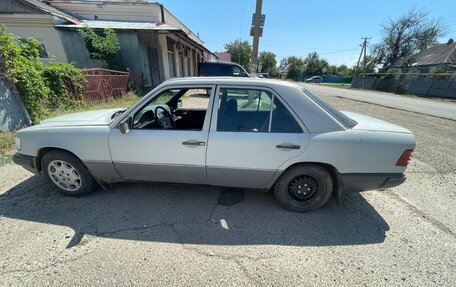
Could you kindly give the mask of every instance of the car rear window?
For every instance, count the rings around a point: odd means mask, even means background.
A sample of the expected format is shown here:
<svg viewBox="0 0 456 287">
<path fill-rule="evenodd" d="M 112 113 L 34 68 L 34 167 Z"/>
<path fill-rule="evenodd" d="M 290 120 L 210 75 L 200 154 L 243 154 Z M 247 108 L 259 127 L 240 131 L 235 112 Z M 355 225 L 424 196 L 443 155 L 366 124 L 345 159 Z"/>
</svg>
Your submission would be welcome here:
<svg viewBox="0 0 456 287">
<path fill-rule="evenodd" d="M 305 94 L 319 105 L 331 115 L 347 128 L 352 128 L 357 125 L 357 122 L 350 118 L 340 111 L 329 104 L 319 97 L 312 93 L 304 89 L 301 91 Z"/>
</svg>

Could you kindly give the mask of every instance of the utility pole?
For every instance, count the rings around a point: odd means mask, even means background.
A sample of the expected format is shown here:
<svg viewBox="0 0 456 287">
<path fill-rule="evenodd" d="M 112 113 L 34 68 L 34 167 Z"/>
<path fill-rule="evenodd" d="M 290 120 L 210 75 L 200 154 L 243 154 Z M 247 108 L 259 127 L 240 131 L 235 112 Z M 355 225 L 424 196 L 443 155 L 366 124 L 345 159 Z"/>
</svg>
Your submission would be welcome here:
<svg viewBox="0 0 456 287">
<path fill-rule="evenodd" d="M 262 20 L 262 16 L 261 12 L 262 8 L 262 0 L 256 0 L 256 8 L 254 16 L 253 36 L 251 32 L 251 34 L 253 37 L 253 45 L 251 59 L 251 65 L 250 69 L 251 73 L 255 74 L 257 72 L 258 58 L 259 39 L 262 33 L 262 29 L 261 24 Z"/>
<path fill-rule="evenodd" d="M 358 71 L 360 60 L 363 54 L 364 54 L 363 61 L 363 75 L 362 88 L 366 87 L 365 86 L 365 79 L 366 65 L 366 61 L 367 55 L 366 57 L 367 45 L 367 40 L 371 38 L 365 37 L 360 39 L 363 39 L 363 43 L 361 44 L 362 48 L 360 53 L 356 67 L 356 70 L 353 72 Z"/>
<path fill-rule="evenodd" d="M 365 38 L 364 39 L 364 53 L 363 70 L 363 88 L 365 88 L 365 82 L 366 66 L 366 56 L 367 44 L 367 40 L 371 38 Z"/>
<path fill-rule="evenodd" d="M 238 53 L 238 64 L 242 65 L 241 64 L 241 38 L 239 38 Z"/>
</svg>

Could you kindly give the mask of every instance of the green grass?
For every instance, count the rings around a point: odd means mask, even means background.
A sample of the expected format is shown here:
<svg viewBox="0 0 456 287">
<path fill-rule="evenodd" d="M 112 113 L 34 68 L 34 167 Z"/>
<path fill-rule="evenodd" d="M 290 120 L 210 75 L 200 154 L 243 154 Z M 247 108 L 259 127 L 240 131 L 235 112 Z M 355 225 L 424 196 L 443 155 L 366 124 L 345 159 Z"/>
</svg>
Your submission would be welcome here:
<svg viewBox="0 0 456 287">
<path fill-rule="evenodd" d="M 128 108 L 140 99 L 134 92 L 129 92 L 125 94 L 120 98 L 116 98 L 105 102 L 86 103 L 81 106 L 70 109 L 66 109 L 53 111 L 51 115 L 47 118 L 51 118 L 53 117 L 70 113 L 101 109 L 118 108 Z"/>
<path fill-rule="evenodd" d="M 15 133 L 13 132 L 0 132 L 0 166 L 11 162 L 12 152 L 14 148 L 14 143 Z"/>
<path fill-rule="evenodd" d="M 49 117 L 53 117 L 65 114 L 93 110 L 102 109 L 130 107 L 134 103 L 139 100 L 139 97 L 135 94 L 131 92 L 127 92 L 123 97 L 110 100 L 105 102 L 91 103 L 87 103 L 77 108 L 70 109 L 64 110 L 57 110 L 52 113 Z M 12 162 L 12 156 L 15 150 L 15 132 L 14 131 L 10 132 L 0 132 L 0 166 L 7 164 Z"/>
</svg>

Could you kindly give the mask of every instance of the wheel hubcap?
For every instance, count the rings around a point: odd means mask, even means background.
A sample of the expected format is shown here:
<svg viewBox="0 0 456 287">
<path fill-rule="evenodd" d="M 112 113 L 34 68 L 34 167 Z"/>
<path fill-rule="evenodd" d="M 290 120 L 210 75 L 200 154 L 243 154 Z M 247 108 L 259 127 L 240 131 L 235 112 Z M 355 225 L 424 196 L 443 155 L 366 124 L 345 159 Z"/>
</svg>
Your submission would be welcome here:
<svg viewBox="0 0 456 287">
<path fill-rule="evenodd" d="M 288 187 L 288 191 L 291 197 L 299 201 L 306 201 L 310 200 L 314 198 L 318 192 L 319 185 L 316 179 L 310 176 L 306 175 L 302 175 L 294 178 L 290 183 Z"/>
<path fill-rule="evenodd" d="M 79 172 L 70 164 L 64 161 L 60 160 L 55 160 L 50 162 L 48 166 L 48 173 L 52 181 L 59 187 L 67 191 L 75 191 L 79 189 L 82 184 L 82 180 Z"/>
</svg>

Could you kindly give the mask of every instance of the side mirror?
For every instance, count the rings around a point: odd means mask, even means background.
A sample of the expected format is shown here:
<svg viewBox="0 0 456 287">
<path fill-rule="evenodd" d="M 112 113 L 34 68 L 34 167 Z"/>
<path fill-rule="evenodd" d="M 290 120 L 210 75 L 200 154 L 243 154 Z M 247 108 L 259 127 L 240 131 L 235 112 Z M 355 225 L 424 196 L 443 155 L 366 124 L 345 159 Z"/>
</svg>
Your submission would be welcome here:
<svg viewBox="0 0 456 287">
<path fill-rule="evenodd" d="M 177 103 L 177 107 L 180 108 L 184 105 L 183 104 L 182 99 L 179 99 Z"/>
<path fill-rule="evenodd" d="M 120 123 L 119 128 L 121 132 L 121 133 L 126 134 L 130 131 L 130 118 L 127 118 L 127 119 Z"/>
</svg>

